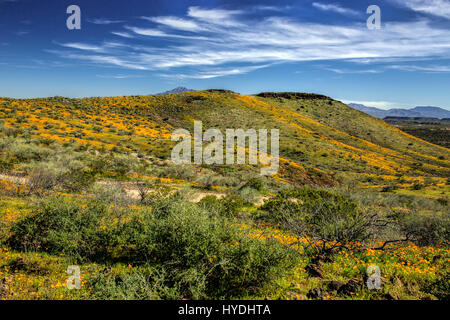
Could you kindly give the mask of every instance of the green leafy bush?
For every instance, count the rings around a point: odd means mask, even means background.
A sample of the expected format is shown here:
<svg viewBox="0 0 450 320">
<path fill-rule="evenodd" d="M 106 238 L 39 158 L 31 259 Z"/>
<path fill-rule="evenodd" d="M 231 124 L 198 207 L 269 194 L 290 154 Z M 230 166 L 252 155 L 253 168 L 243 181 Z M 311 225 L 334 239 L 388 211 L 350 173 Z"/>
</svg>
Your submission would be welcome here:
<svg viewBox="0 0 450 320">
<path fill-rule="evenodd" d="M 298 238 L 305 237 L 311 240 L 310 244 L 313 252 L 323 255 L 332 254 L 340 249 L 345 248 L 348 243 L 352 242 L 368 240 L 372 235 L 375 219 L 375 215 L 366 213 L 359 209 L 356 203 L 339 194 L 329 192 L 325 190 L 306 188 L 281 191 L 278 195 L 266 202 L 262 207 L 265 212 L 261 217 L 280 224 L 295 233 Z"/>
<path fill-rule="evenodd" d="M 125 209 L 111 208 L 97 201 L 85 201 L 60 197 L 45 199 L 39 204 L 34 213 L 13 224 L 8 242 L 11 247 L 24 250 L 45 250 L 53 254 L 63 253 L 74 261 L 86 261 L 108 263 L 122 262 L 145 267 L 154 267 L 165 275 L 163 287 L 167 289 L 157 293 L 163 298 L 227 298 L 249 294 L 286 269 L 294 260 L 293 251 L 274 241 L 265 242 L 247 237 L 241 229 L 215 210 L 207 210 L 201 206 L 175 198 L 171 198 L 152 203 L 151 212 L 147 209 L 137 212 L 131 212 Z M 143 286 L 139 290 L 149 291 L 145 287 L 152 284 L 150 275 L 143 284 L 142 278 L 123 278 L 124 283 L 137 281 Z M 136 297 L 140 297 L 142 293 L 136 293 Z"/>
<path fill-rule="evenodd" d="M 62 253 L 78 261 L 93 260 L 102 260 L 106 258 L 105 253 L 106 249 L 109 245 L 109 241 L 113 240 L 109 231 L 101 228 L 102 219 L 106 219 L 110 217 L 106 206 L 98 202 L 90 202 L 84 203 L 79 200 L 59 196 L 46 199 L 40 202 L 34 212 L 11 226 L 11 231 L 12 235 L 8 241 L 12 247 L 26 251 L 31 250 L 45 250 L 54 254 L 58 254 Z"/>
<path fill-rule="evenodd" d="M 409 214 L 399 220 L 400 228 L 403 233 L 408 239 L 421 246 L 435 246 L 442 243 L 450 241 L 450 218 L 448 214 L 424 214 L 416 213 L 414 214 Z"/>
<path fill-rule="evenodd" d="M 239 212 L 239 211 L 244 205 L 244 201 L 239 195 L 231 194 L 219 200 L 215 195 L 209 195 L 203 198 L 199 203 L 199 205 L 204 206 L 206 210 L 216 212 L 223 216 L 232 217 L 236 216 Z"/>
</svg>

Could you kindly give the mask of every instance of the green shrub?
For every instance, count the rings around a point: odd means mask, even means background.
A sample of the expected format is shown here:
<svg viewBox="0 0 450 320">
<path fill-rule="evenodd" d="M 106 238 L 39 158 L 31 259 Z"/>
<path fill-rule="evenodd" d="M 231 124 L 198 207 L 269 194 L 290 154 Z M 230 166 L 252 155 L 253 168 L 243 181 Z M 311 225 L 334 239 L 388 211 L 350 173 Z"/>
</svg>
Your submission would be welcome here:
<svg viewBox="0 0 450 320">
<path fill-rule="evenodd" d="M 108 212 L 106 206 L 98 202 L 92 202 L 84 203 L 79 200 L 59 196 L 46 199 L 40 202 L 38 206 L 32 214 L 12 225 L 11 230 L 12 235 L 8 241 L 12 247 L 26 251 L 31 250 L 45 250 L 53 254 L 58 254 L 62 253 L 78 261 L 91 260 L 102 260 L 105 256 L 105 250 L 112 239 L 108 234 L 108 230 L 104 230 L 100 227 L 102 219 L 106 219 L 111 216 Z"/>
<path fill-rule="evenodd" d="M 140 261 L 144 263 L 146 259 L 162 265 L 170 282 L 177 283 L 181 297 L 192 298 L 222 298 L 245 294 L 262 285 L 272 277 L 280 265 L 291 257 L 291 251 L 274 242 L 265 243 L 250 239 L 244 235 L 243 231 L 220 216 L 204 209 L 195 204 L 170 199 L 156 203 L 152 206 L 152 214 L 141 216 L 126 226 L 124 234 L 129 236 L 125 243 L 128 247 L 133 249 L 132 261 Z"/>
<path fill-rule="evenodd" d="M 164 274 L 164 279 L 156 294 L 162 298 L 188 298 L 192 299 L 209 298 L 227 298 L 246 295 L 252 293 L 291 266 L 294 260 L 293 251 L 274 241 L 263 242 L 259 240 L 249 238 L 241 229 L 216 212 L 207 210 L 196 204 L 183 201 L 175 197 L 152 203 L 152 211 L 146 210 L 131 213 L 126 210 L 112 209 L 97 201 L 85 201 L 60 197 L 54 197 L 42 201 L 32 214 L 13 224 L 8 242 L 12 248 L 24 250 L 45 250 L 53 254 L 63 254 L 76 261 L 86 261 L 106 263 L 120 262 L 144 267 L 152 267 Z M 136 289 L 130 298 L 152 297 L 153 275 L 148 273 L 145 279 L 138 275 L 122 277 L 122 284 L 113 288 L 112 296 L 120 296 L 131 284 Z"/>
<path fill-rule="evenodd" d="M 260 197 L 260 193 L 256 190 L 252 188 L 248 187 L 244 187 L 238 191 L 240 197 L 244 200 L 245 204 L 251 205 L 252 204 L 258 201 L 259 197 Z"/>
<path fill-rule="evenodd" d="M 418 245 L 423 246 L 435 246 L 442 243 L 450 241 L 450 218 L 448 214 L 421 214 L 418 213 L 414 214 L 409 214 L 399 220 L 400 228 L 404 235 L 409 239 Z"/>
<path fill-rule="evenodd" d="M 264 181 L 260 178 L 251 178 L 247 181 L 246 186 L 247 187 L 254 189 L 258 191 L 263 191 L 265 187 Z"/>
<path fill-rule="evenodd" d="M 92 172 L 87 171 L 82 169 L 80 170 L 72 170 L 64 174 L 61 178 L 61 185 L 64 190 L 71 192 L 80 192 L 87 189 L 95 182 L 95 178 Z"/>
<path fill-rule="evenodd" d="M 206 210 L 216 212 L 221 215 L 228 217 L 233 217 L 237 215 L 239 211 L 244 205 L 244 201 L 239 195 L 231 194 L 219 200 L 215 195 L 209 195 L 203 198 L 199 203 L 199 205 L 204 206 Z"/>
<path fill-rule="evenodd" d="M 448 263 L 445 270 L 445 271 L 433 281 L 426 286 L 425 285 L 424 291 L 429 293 L 433 295 L 440 300 L 446 301 L 450 301 L 450 273 L 448 267 Z"/>
<path fill-rule="evenodd" d="M 46 159 L 52 152 L 50 149 L 34 144 L 30 144 L 20 143 L 20 140 L 15 143 L 9 147 L 7 154 L 11 157 L 15 157 L 20 162 L 28 162 L 33 160 L 37 161 L 41 161 Z"/>
<path fill-rule="evenodd" d="M 0 173 L 6 172 L 10 170 L 14 167 L 14 164 L 10 161 L 6 161 L 0 158 Z"/>
<path fill-rule="evenodd" d="M 359 209 L 356 203 L 339 194 L 329 192 L 325 190 L 318 190 L 310 188 L 303 188 L 301 189 L 281 191 L 278 195 L 266 202 L 261 209 L 266 212 L 261 216 L 273 222 L 279 223 L 296 234 L 297 238 L 306 237 L 310 239 L 313 252 L 323 255 L 332 254 L 337 251 L 346 247 L 348 243 L 352 242 L 368 240 L 372 236 L 375 219 L 375 215 L 366 213 Z"/>
<path fill-rule="evenodd" d="M 93 288 L 91 295 L 93 299 L 106 300 L 152 300 L 161 299 L 161 297 L 166 297 L 173 298 L 177 297 L 177 292 L 176 288 L 168 288 L 164 283 L 164 272 L 159 272 L 153 268 L 141 268 L 138 270 L 131 270 L 128 272 L 121 272 L 113 274 L 106 269 L 102 272 L 96 273 L 88 279 L 89 286 Z"/>
</svg>

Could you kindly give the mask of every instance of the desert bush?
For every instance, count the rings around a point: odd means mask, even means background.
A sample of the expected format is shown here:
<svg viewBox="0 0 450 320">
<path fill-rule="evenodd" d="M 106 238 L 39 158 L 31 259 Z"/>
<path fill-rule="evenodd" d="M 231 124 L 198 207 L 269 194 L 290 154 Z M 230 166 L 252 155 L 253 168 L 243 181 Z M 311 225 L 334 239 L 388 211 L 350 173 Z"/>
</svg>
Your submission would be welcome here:
<svg viewBox="0 0 450 320">
<path fill-rule="evenodd" d="M 135 157 L 119 154 L 121 155 L 115 155 L 110 159 L 109 163 L 110 167 L 109 169 L 113 171 L 118 173 L 119 175 L 123 176 L 130 172 L 134 170 L 138 167 L 138 161 Z"/>
<path fill-rule="evenodd" d="M 28 162 L 33 160 L 37 161 L 41 161 L 47 158 L 52 152 L 51 150 L 45 147 L 30 143 L 30 144 L 25 143 L 21 143 L 19 139 L 17 142 L 9 146 L 7 153 L 9 157 L 14 157 L 20 162 Z"/>
<path fill-rule="evenodd" d="M 450 301 L 450 275 L 448 263 L 442 274 L 432 281 L 425 286 L 424 287 L 424 291 L 429 293 L 433 295 L 440 300 L 446 301 Z"/>
<path fill-rule="evenodd" d="M 12 234 L 8 241 L 12 247 L 26 251 L 31 250 L 45 250 L 53 254 L 58 254 L 62 253 L 71 258 L 77 261 L 93 260 L 102 260 L 108 257 L 105 254 L 106 249 L 110 244 L 112 237 L 107 235 L 111 231 L 101 228 L 102 219 L 106 219 L 111 216 L 107 209 L 107 207 L 99 202 L 91 202 L 83 203 L 79 200 L 63 197 L 51 197 L 40 202 L 34 212 L 18 222 L 12 225 L 11 230 Z"/>
<path fill-rule="evenodd" d="M 212 187 L 217 186 L 231 186 L 237 183 L 236 179 L 232 177 L 228 177 L 212 173 L 205 173 L 197 177 L 196 182 L 202 185 L 207 189 L 212 189 Z"/>
<path fill-rule="evenodd" d="M 450 241 L 450 218 L 448 214 L 427 214 L 415 213 L 413 214 L 409 214 L 399 219 L 400 230 L 408 240 L 412 241 L 418 245 L 423 246 L 435 246 Z"/>
<path fill-rule="evenodd" d="M 246 186 L 246 187 L 241 188 L 238 192 L 239 196 L 243 199 L 245 203 L 250 205 L 258 201 L 260 194 L 256 189 L 249 187 Z"/>
<path fill-rule="evenodd" d="M 1 157 L 0 159 L 0 173 L 2 173 L 6 172 L 10 170 L 14 167 L 14 165 L 11 161 L 3 160 Z"/>
<path fill-rule="evenodd" d="M 42 168 L 33 170 L 28 177 L 28 181 L 27 184 L 29 188 L 29 194 L 34 194 L 40 196 L 44 195 L 55 188 L 59 183 L 58 179 L 58 175 L 52 171 L 47 169 Z"/>
<path fill-rule="evenodd" d="M 188 298 L 192 299 L 209 298 L 228 298 L 252 293 L 292 265 L 294 258 L 292 251 L 274 241 L 263 242 L 246 236 L 243 230 L 215 212 L 208 211 L 198 205 L 175 199 L 167 199 L 153 203 L 152 209 L 130 215 L 127 211 L 109 209 L 103 204 L 97 201 L 84 201 L 56 196 L 42 201 L 33 213 L 12 225 L 8 243 L 12 248 L 24 250 L 44 250 L 52 254 L 63 254 L 76 261 L 88 261 L 106 263 L 120 262 L 145 267 L 154 267 L 164 273 L 163 288 L 169 288 L 159 292 L 160 298 Z M 138 282 L 135 297 L 146 296 L 140 291 L 150 292 L 153 277 L 147 279 L 123 278 L 128 284 Z"/>
<path fill-rule="evenodd" d="M 64 174 L 60 177 L 61 183 L 61 187 L 65 190 L 69 192 L 80 192 L 87 189 L 95 182 L 95 178 L 92 172 L 80 169 L 78 170 L 72 170 Z"/>
<path fill-rule="evenodd" d="M 128 198 L 126 192 L 119 184 L 113 183 L 107 184 L 100 184 L 92 185 L 87 192 L 93 195 L 95 201 L 103 202 L 109 204 L 119 205 L 119 204 L 128 202 Z"/>
<path fill-rule="evenodd" d="M 213 195 L 209 195 L 203 198 L 199 203 L 199 205 L 204 207 L 208 211 L 216 212 L 220 215 L 228 217 L 234 217 L 238 214 L 240 210 L 244 205 L 244 200 L 238 195 L 230 194 L 225 197 L 220 199 Z"/>
<path fill-rule="evenodd" d="M 193 181 L 196 176 L 196 171 L 194 166 L 192 165 L 174 165 L 170 164 L 164 167 L 159 167 L 156 171 L 156 175 L 159 177 L 163 177 L 181 179 L 188 181 Z"/>
<path fill-rule="evenodd" d="M 153 268 L 141 268 L 127 272 L 123 272 L 112 274 L 106 268 L 103 272 L 99 272 L 88 278 L 89 286 L 93 288 L 91 295 L 93 299 L 106 300 L 152 300 L 161 299 L 161 297 L 165 297 L 174 299 L 177 295 L 177 289 L 168 287 L 164 283 L 164 271 L 160 271 Z"/>
<path fill-rule="evenodd" d="M 325 190 L 319 190 L 308 188 L 289 190 L 282 191 L 275 197 L 265 202 L 261 209 L 267 212 L 261 217 L 280 224 L 295 233 L 298 239 L 303 237 L 310 240 L 310 247 L 315 254 L 326 255 L 333 254 L 338 250 L 345 249 L 349 243 L 368 241 L 373 236 L 373 231 L 376 221 L 376 215 L 365 212 L 359 209 L 356 203 L 339 194 L 329 192 Z"/>
<path fill-rule="evenodd" d="M 142 203 L 143 203 L 147 200 L 149 195 L 151 191 L 151 187 L 150 183 L 144 181 L 135 180 L 133 183 L 137 190 L 139 198 L 139 202 Z"/>
<path fill-rule="evenodd" d="M 265 184 L 262 178 L 257 178 L 253 177 L 255 178 L 251 178 L 247 181 L 245 186 L 256 190 L 259 191 L 263 191 L 265 187 Z"/>
<path fill-rule="evenodd" d="M 252 288 L 261 286 L 276 273 L 276 267 L 291 257 L 291 251 L 274 242 L 264 243 L 247 238 L 240 229 L 222 217 L 195 204 L 169 199 L 152 205 L 152 214 L 139 217 L 127 226 L 125 234 L 131 235 L 126 241 L 127 245 L 135 248 L 133 261 L 145 262 L 145 259 L 153 259 L 163 266 L 169 281 L 177 284 L 181 296 L 187 298 L 221 298 L 248 293 Z"/>
</svg>

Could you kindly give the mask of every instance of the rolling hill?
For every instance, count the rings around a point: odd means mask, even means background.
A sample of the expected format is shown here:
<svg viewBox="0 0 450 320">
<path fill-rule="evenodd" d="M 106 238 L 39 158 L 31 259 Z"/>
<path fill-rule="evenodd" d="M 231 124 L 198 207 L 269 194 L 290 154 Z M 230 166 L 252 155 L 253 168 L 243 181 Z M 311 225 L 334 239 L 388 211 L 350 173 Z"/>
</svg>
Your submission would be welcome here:
<svg viewBox="0 0 450 320">
<path fill-rule="evenodd" d="M 280 129 L 280 165 L 279 178 L 294 183 L 334 184 L 336 180 L 344 178 L 362 180 L 369 176 L 446 177 L 450 175 L 449 150 L 429 143 L 405 133 L 381 120 L 349 107 L 340 102 L 321 95 L 293 93 L 263 93 L 251 96 L 238 94 L 224 90 L 207 90 L 164 95 L 116 97 L 99 97 L 76 99 L 57 97 L 41 99 L 0 99 L 0 118 L 9 130 L 17 130 L 16 134 L 25 134 L 62 143 L 81 144 L 100 149 L 111 149 L 137 153 L 158 159 L 168 159 L 172 147 L 175 143 L 171 141 L 171 132 L 177 128 L 193 129 L 193 120 L 203 120 L 203 129 L 218 128 L 224 132 L 226 128 Z M 210 166 L 214 171 L 233 170 L 224 166 Z"/>
<path fill-rule="evenodd" d="M 161 95 L 116 97 L 16 99 L 0 98 L 0 276 L 0 299 L 247 299 L 446 299 L 448 286 L 450 165 L 449 150 L 412 136 L 385 122 L 323 95 L 289 92 L 242 95 L 226 90 L 212 89 Z M 170 160 L 173 130 L 183 128 L 192 132 L 196 120 L 203 121 L 203 129 L 280 129 L 280 168 L 275 176 L 261 176 L 257 165 L 173 164 Z M 67 290 L 67 268 L 75 263 L 83 272 L 83 283 L 78 290 Z M 383 290 L 366 289 L 368 268 L 374 264 L 382 270 Z"/>
</svg>

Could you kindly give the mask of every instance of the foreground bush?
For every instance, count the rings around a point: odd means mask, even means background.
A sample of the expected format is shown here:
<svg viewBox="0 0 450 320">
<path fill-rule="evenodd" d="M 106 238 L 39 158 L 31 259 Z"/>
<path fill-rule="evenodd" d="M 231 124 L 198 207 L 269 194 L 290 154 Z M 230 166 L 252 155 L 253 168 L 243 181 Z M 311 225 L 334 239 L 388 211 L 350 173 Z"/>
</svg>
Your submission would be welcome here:
<svg viewBox="0 0 450 320">
<path fill-rule="evenodd" d="M 107 207 L 99 202 L 95 202 L 83 203 L 78 200 L 62 197 L 53 197 L 40 202 L 38 206 L 33 213 L 11 226 L 11 231 L 12 235 L 9 240 L 12 247 L 25 251 L 36 250 L 44 250 L 56 254 L 62 253 L 72 258 L 77 261 L 90 260 L 98 260 L 104 257 L 106 247 L 110 244 L 107 242 L 113 240 L 106 230 L 100 228 L 102 220 L 109 219 Z"/>
<path fill-rule="evenodd" d="M 342 249 L 346 248 L 347 244 L 356 242 L 360 243 L 368 240 L 372 237 L 373 231 L 373 227 L 376 221 L 376 215 L 366 213 L 359 209 L 356 203 L 339 194 L 332 193 L 325 190 L 318 190 L 310 188 L 303 188 L 301 189 L 281 191 L 277 196 L 267 201 L 262 207 L 265 212 L 263 218 L 276 222 L 295 233 L 298 239 L 302 238 L 306 238 L 310 240 L 310 246 L 313 250 L 314 254 L 332 254 Z"/>
<path fill-rule="evenodd" d="M 119 262 L 146 267 L 151 267 L 165 276 L 157 295 L 163 298 L 224 298 L 245 295 L 255 291 L 281 272 L 285 272 L 295 258 L 292 251 L 274 242 L 263 242 L 251 239 L 222 215 L 212 210 L 206 210 L 199 205 L 185 202 L 175 198 L 162 200 L 152 204 L 152 211 L 145 209 L 138 212 L 131 212 L 117 208 L 113 210 L 100 202 L 85 202 L 78 200 L 59 197 L 45 200 L 38 207 L 35 212 L 12 226 L 12 235 L 9 239 L 9 243 L 13 248 L 43 250 L 56 254 L 62 253 L 76 261 L 102 262 L 110 264 Z M 125 286 L 128 280 L 146 286 L 141 277 L 137 279 L 119 280 Z M 151 287 L 154 278 L 154 273 L 148 274 L 144 277 Z"/>
<path fill-rule="evenodd" d="M 417 213 L 413 214 L 409 214 L 399 220 L 400 229 L 406 238 L 420 246 L 434 246 L 446 242 L 450 242 L 450 216 L 447 214 L 424 214 Z"/>
</svg>

